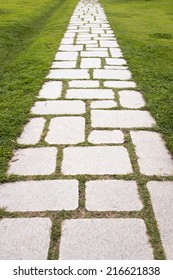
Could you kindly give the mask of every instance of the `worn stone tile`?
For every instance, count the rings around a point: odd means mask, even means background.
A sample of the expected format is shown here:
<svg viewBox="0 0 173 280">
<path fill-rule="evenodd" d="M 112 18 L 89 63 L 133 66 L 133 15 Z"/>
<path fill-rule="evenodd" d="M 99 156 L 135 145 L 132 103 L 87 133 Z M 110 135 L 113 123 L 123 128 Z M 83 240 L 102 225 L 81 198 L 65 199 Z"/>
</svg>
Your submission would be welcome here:
<svg viewBox="0 0 173 280">
<path fill-rule="evenodd" d="M 112 144 L 123 143 L 124 141 L 124 137 L 123 133 L 119 130 L 113 130 L 109 131 L 103 130 L 93 130 L 89 135 L 88 140 L 90 143 L 97 144 Z"/>
<path fill-rule="evenodd" d="M 71 210 L 75 210 L 78 206 L 78 181 L 74 180 L 44 180 L 40 181 L 24 181 L 11 183 L 7 183 L 0 186 L 0 206 L 1 208 L 5 207 L 7 211 L 13 212 L 16 211 L 20 211 L 24 212 L 29 211 L 59 211 L 64 210 L 68 211 Z"/>
<path fill-rule="evenodd" d="M 48 133 L 45 139 L 45 141 L 49 143 L 50 144 L 77 144 L 81 142 L 84 142 L 85 138 L 85 118 L 81 117 L 58 117 L 51 119 L 51 120 Z"/>
<path fill-rule="evenodd" d="M 62 82 L 60 81 L 50 81 L 45 83 L 44 83 L 42 88 L 39 93 L 38 98 L 49 99 L 56 99 L 61 97 L 62 89 Z"/>
<path fill-rule="evenodd" d="M 54 61 L 52 64 L 51 68 L 65 69 L 69 69 L 76 68 L 76 63 L 77 65 L 76 61 Z"/>
<path fill-rule="evenodd" d="M 94 69 L 94 73 L 93 75 L 94 79 L 109 79 L 109 80 L 111 79 L 115 80 L 113 79 L 123 80 L 127 80 L 131 79 L 131 72 L 128 70 L 110 70 L 100 69 L 96 69 L 95 71 Z"/>
<path fill-rule="evenodd" d="M 89 70 L 81 69 L 71 69 L 73 70 L 69 69 L 70 70 L 66 69 L 54 69 L 56 70 L 51 70 L 48 75 L 47 78 L 50 79 L 89 79 L 90 77 L 88 71 Z"/>
<path fill-rule="evenodd" d="M 110 89 L 111 90 L 103 89 L 68 89 L 67 91 L 66 98 L 73 99 L 114 99 L 114 92 Z"/>
<path fill-rule="evenodd" d="M 117 107 L 117 103 L 115 101 L 111 100 L 112 101 L 108 100 L 110 101 L 106 100 L 103 100 L 99 101 L 95 101 L 91 102 L 91 108 L 94 109 L 102 109 Z"/>
<path fill-rule="evenodd" d="M 153 252 L 147 236 L 145 222 L 141 219 L 124 219 L 80 219 L 64 220 L 62 227 L 62 232 L 60 244 L 60 260 L 142 260 L 153 259 Z"/>
<path fill-rule="evenodd" d="M 106 58 L 106 63 L 109 65 L 126 65 L 127 64 L 125 59 L 117 58 Z"/>
<path fill-rule="evenodd" d="M 82 58 L 80 68 L 87 68 L 85 69 L 92 68 L 101 68 L 101 59 L 99 58 Z"/>
<path fill-rule="evenodd" d="M 78 52 L 74 52 L 70 51 L 72 52 L 68 51 L 63 51 L 65 52 L 57 52 L 56 57 L 55 55 L 55 60 L 70 61 L 76 61 L 78 56 Z"/>
<path fill-rule="evenodd" d="M 121 49 L 117 48 L 110 48 L 110 52 L 112 57 L 122 57 L 123 55 Z"/>
<path fill-rule="evenodd" d="M 171 156 L 168 152 L 162 139 L 159 133 L 146 131 L 132 131 L 131 134 L 132 139 L 138 159 L 138 163 L 140 168 L 140 172 L 143 174 L 148 175 L 153 175 L 166 176 L 173 175 L 173 162 L 171 158 Z"/>
<path fill-rule="evenodd" d="M 73 81 L 69 81 L 69 83 L 68 83 L 70 88 L 98 88 L 100 84 L 99 85 L 99 81 L 87 80 L 88 81 L 79 80 L 75 80 Z"/>
<path fill-rule="evenodd" d="M 34 119 L 30 119 L 29 121 L 24 128 L 24 129 L 21 135 L 17 140 L 17 141 L 19 144 L 28 145 L 33 145 L 38 143 L 41 137 L 41 135 L 43 131 L 46 120 L 43 118 L 32 118 Z"/>
<path fill-rule="evenodd" d="M 46 260 L 48 256 L 49 245 L 50 241 L 51 227 L 51 220 L 48 218 L 6 218 L 1 220 L 0 221 L 0 259 L 3 260 Z"/>
<path fill-rule="evenodd" d="M 71 52 L 82 51 L 83 49 L 83 45 L 62 45 L 59 47 L 59 51 L 64 51 Z"/>
<path fill-rule="evenodd" d="M 143 207 L 143 206 L 140 200 L 138 192 L 137 185 L 135 181 L 115 180 L 97 180 L 95 181 L 90 181 L 86 183 L 86 209 L 89 211 L 140 211 Z"/>
<path fill-rule="evenodd" d="M 108 57 L 108 52 L 106 51 L 82 51 L 81 53 L 81 57 Z M 88 48 L 88 45 L 87 46 Z"/>
<path fill-rule="evenodd" d="M 97 40 L 78 40 L 77 39 L 76 44 L 81 44 L 85 45 L 88 44 L 86 45 L 95 44 L 97 43 Z"/>
<path fill-rule="evenodd" d="M 131 108 L 140 108 L 144 106 L 145 106 L 145 104 L 142 94 L 140 92 L 129 90 L 122 90 L 124 91 L 119 91 L 118 94 L 120 98 L 120 103 L 122 107 Z"/>
<path fill-rule="evenodd" d="M 133 172 L 128 154 L 126 148 L 122 147 L 110 146 L 97 146 L 93 147 L 70 147 L 64 149 L 64 153 L 62 165 L 62 173 L 66 175 L 88 174 L 92 175 L 121 174 L 128 174 Z"/>
<path fill-rule="evenodd" d="M 105 87 L 112 88 L 134 88 L 136 87 L 136 83 L 132 81 L 105 81 L 104 84 Z"/>
<path fill-rule="evenodd" d="M 31 108 L 31 112 L 32 114 L 41 115 L 63 115 L 70 114 L 76 115 L 85 113 L 85 103 L 81 101 L 60 100 L 58 101 L 44 101 L 36 102 L 34 107 Z"/>
<path fill-rule="evenodd" d="M 56 166 L 57 149 L 54 147 L 40 147 L 38 148 L 29 148 L 16 150 L 9 164 L 9 168 L 7 174 L 10 175 L 12 174 L 28 176 L 31 175 L 48 175 L 54 173 Z"/>
<path fill-rule="evenodd" d="M 74 42 L 74 38 L 64 38 L 61 40 L 61 44 L 65 45 L 64 44 L 70 45 L 68 44 L 73 44 Z"/>
<path fill-rule="evenodd" d="M 114 48 L 119 47 L 119 45 L 115 42 L 117 41 L 113 41 L 109 40 L 110 41 L 105 40 L 107 41 L 100 41 L 100 47 L 116 47 Z"/>
<path fill-rule="evenodd" d="M 147 185 L 150 195 L 152 204 L 156 218 L 159 229 L 162 242 L 165 251 L 166 257 L 167 259 L 172 260 L 173 260 L 173 202 L 172 204 L 173 198 L 173 181 L 161 181 L 163 182 L 155 181 L 149 181 Z"/>
</svg>

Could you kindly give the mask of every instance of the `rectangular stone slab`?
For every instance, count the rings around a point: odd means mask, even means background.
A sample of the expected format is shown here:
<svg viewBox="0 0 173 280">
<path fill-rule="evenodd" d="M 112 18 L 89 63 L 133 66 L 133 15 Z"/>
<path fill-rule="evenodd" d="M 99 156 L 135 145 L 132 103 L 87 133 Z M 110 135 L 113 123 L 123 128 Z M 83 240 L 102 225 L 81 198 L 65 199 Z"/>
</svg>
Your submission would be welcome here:
<svg viewBox="0 0 173 280">
<path fill-rule="evenodd" d="M 73 147 L 65 148 L 64 151 L 62 166 L 62 173 L 66 175 L 88 174 L 92 175 L 121 174 L 128 174 L 133 172 L 127 150 L 123 147 L 109 146 L 96 146 L 94 147 Z"/>
<path fill-rule="evenodd" d="M 109 89 L 68 89 L 67 92 L 66 97 L 70 99 L 114 99 L 114 93 L 111 89 L 107 90 Z"/>
<path fill-rule="evenodd" d="M 129 70 L 110 70 L 100 69 L 96 69 L 95 71 L 94 69 L 94 73 L 93 75 L 94 79 L 108 79 L 108 80 L 110 79 L 117 80 L 115 79 L 120 80 L 127 80 L 131 79 L 131 74 Z"/>
<path fill-rule="evenodd" d="M 152 127 L 155 125 L 155 121 L 147 111 L 129 110 L 92 110 L 91 115 L 92 127 L 105 128 L 130 128 L 137 127 L 135 128 L 146 127 Z"/>
<path fill-rule="evenodd" d="M 51 69 L 47 77 L 49 79 L 89 79 L 90 77 L 88 71 L 89 70 L 81 69 L 53 69 L 52 71 Z"/>
</svg>

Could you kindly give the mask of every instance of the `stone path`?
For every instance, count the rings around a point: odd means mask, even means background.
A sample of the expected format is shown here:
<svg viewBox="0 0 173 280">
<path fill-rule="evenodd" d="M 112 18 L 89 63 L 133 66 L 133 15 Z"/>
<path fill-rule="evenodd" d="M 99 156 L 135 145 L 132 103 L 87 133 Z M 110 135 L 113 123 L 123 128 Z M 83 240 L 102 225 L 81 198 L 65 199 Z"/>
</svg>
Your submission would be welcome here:
<svg viewBox="0 0 173 280">
<path fill-rule="evenodd" d="M 54 233 L 54 246 L 60 259 L 153 259 L 157 250 L 154 246 L 153 237 L 146 225 L 146 192 L 150 197 L 154 212 L 150 209 L 153 216 L 151 223 L 156 219 L 158 227 L 155 234 L 161 238 L 161 250 L 164 251 L 167 259 L 173 259 L 173 162 L 157 129 L 156 122 L 146 109 L 143 97 L 132 77 L 117 41 L 101 5 L 95 0 L 80 0 L 75 10 L 45 82 L 40 90 L 37 101 L 31 110 L 30 118 L 18 140 L 18 147 L 10 161 L 8 170 L 9 182 L 0 186 L 0 208 L 5 207 L 8 212 L 16 212 L 18 218 L 5 218 L 0 221 L 0 259 L 47 259 L 54 222 L 53 211 L 67 211 L 71 218 L 65 219 L 59 226 L 61 230 L 61 238 L 57 235 L 57 243 L 55 239 L 56 233 Z M 50 215 L 46 214 L 48 210 Z"/>
</svg>

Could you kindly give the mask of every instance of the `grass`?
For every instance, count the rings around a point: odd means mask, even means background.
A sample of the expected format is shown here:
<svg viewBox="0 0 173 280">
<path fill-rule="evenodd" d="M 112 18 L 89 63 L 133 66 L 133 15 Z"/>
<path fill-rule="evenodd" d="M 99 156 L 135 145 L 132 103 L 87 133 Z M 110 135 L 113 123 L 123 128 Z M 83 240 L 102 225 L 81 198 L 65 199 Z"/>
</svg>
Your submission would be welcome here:
<svg viewBox="0 0 173 280">
<path fill-rule="evenodd" d="M 111 26 L 115 33 L 118 41 L 126 59 L 129 67 L 133 74 L 133 78 L 137 83 L 139 89 L 144 95 L 147 104 L 147 108 L 151 113 L 155 119 L 170 151 L 173 155 L 173 70 L 172 72 L 173 64 L 173 27 L 173 4 L 172 0 L 118 0 L 100 0 L 100 2 L 103 6 Z"/>
<path fill-rule="evenodd" d="M 30 109 L 34 102 L 44 80 L 67 26 L 73 11 L 78 1 L 76 0 L 37 0 L 9 0 L 0 2 L 0 181 L 4 182 L 6 179 L 5 173 L 7 169 L 8 162 L 12 155 L 12 151 L 16 146 L 16 139 L 21 133 L 23 124 L 27 121 Z"/>
</svg>

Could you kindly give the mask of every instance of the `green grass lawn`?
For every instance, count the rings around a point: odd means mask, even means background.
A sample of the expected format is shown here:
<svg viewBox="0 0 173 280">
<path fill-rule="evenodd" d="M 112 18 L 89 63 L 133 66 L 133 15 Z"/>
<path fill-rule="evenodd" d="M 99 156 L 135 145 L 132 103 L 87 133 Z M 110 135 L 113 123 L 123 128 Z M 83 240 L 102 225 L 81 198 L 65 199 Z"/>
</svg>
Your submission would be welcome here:
<svg viewBox="0 0 173 280">
<path fill-rule="evenodd" d="M 2 0 L 0 4 L 0 182 L 6 181 L 5 173 L 8 163 L 16 144 L 15 140 L 21 132 L 23 124 L 27 121 L 30 109 L 36 99 L 36 96 L 44 81 L 46 75 L 49 70 L 50 66 L 70 19 L 78 0 L 6 0 Z"/>
<path fill-rule="evenodd" d="M 128 63 L 129 67 L 133 74 L 133 78 L 137 83 L 138 87 L 144 95 L 148 108 L 156 120 L 162 134 L 171 153 L 173 154 L 173 1 L 171 0 L 100 0 L 100 2 L 104 8 L 111 26 L 115 33 L 121 48 Z"/>
</svg>

